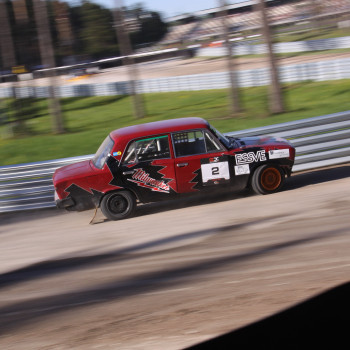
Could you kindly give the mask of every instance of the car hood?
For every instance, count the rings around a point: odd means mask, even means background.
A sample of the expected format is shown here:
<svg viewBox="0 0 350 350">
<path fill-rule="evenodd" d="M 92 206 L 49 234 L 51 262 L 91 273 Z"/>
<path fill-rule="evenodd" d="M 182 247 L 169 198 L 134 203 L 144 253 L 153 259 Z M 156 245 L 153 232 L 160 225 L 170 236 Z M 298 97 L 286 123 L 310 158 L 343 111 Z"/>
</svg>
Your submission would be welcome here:
<svg viewBox="0 0 350 350">
<path fill-rule="evenodd" d="M 229 139 L 234 140 L 231 145 L 235 148 L 236 148 L 238 143 L 239 147 L 245 147 L 268 145 L 266 144 L 272 145 L 270 144 L 277 145 L 282 145 L 291 146 L 291 145 L 288 140 L 281 138 L 269 136 L 255 136 L 251 137 L 231 138 Z"/>
<path fill-rule="evenodd" d="M 64 166 L 56 170 L 53 176 L 53 182 L 55 183 L 60 181 L 83 176 L 85 177 L 89 175 L 93 170 L 91 166 L 91 160 L 86 160 L 80 162 Z"/>
</svg>

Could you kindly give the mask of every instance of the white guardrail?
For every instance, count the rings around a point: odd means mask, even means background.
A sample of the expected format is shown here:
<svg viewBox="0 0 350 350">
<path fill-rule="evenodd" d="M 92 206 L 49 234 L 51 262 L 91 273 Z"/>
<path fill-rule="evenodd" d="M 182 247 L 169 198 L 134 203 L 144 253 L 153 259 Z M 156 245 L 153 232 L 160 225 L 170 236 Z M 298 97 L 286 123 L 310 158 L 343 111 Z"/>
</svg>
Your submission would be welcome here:
<svg viewBox="0 0 350 350">
<path fill-rule="evenodd" d="M 296 158 L 293 173 L 308 170 L 350 162 L 350 111 L 339 113 L 268 126 L 240 131 L 227 133 L 227 135 L 240 136 L 272 135 L 285 138 L 291 141 L 296 148 Z M 55 169 L 68 164 L 92 158 L 93 155 L 82 156 L 34 163 L 4 166 L 0 167 L 0 213 L 43 208 L 54 207 L 54 190 L 52 178 Z"/>
<path fill-rule="evenodd" d="M 350 36 L 344 37 L 303 41 L 299 41 L 276 43 L 273 45 L 275 53 L 288 53 L 299 52 L 324 51 L 334 49 L 345 49 L 350 48 Z M 255 55 L 264 54 L 267 52 L 267 48 L 266 44 L 258 44 L 252 45 L 251 43 L 243 42 L 238 42 L 233 45 L 234 56 L 249 55 Z M 198 49 L 196 55 L 206 57 L 225 56 L 226 52 L 226 47 L 207 47 Z"/>
<path fill-rule="evenodd" d="M 139 93 L 171 92 L 180 91 L 193 91 L 217 89 L 222 89 L 230 87 L 230 80 L 228 72 L 216 72 L 214 73 L 208 73 L 165 77 L 139 80 L 137 84 L 137 89 Z M 350 79 L 350 58 L 344 58 L 340 59 L 334 59 L 283 66 L 279 66 L 280 80 L 283 83 L 287 83 L 307 81 L 325 81 L 345 79 Z M 130 85 L 128 81 L 122 81 L 118 82 L 65 85 L 56 87 L 56 94 L 62 98 L 69 97 L 109 96 L 130 94 Z M 238 86 L 243 87 L 266 86 L 270 84 L 270 75 L 268 67 L 237 71 Z M 44 98 L 49 97 L 49 90 L 48 86 L 23 86 L 14 88 L 8 87 L 0 87 L 0 98 L 8 98 L 16 96 L 18 98 L 27 98 L 31 97 Z"/>
</svg>

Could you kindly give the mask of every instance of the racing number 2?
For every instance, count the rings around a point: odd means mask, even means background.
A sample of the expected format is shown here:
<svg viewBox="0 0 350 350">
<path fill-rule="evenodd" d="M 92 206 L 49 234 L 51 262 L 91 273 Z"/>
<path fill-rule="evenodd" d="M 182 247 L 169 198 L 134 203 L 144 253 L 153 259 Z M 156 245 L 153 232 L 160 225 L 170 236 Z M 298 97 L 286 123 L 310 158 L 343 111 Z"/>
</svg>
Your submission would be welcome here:
<svg viewBox="0 0 350 350">
<path fill-rule="evenodd" d="M 209 181 L 219 179 L 229 180 L 230 178 L 228 163 L 229 162 L 225 161 L 223 162 L 217 162 L 214 164 L 211 163 L 207 164 L 202 164 L 201 166 L 202 174 L 202 178 L 203 184 L 205 184 Z"/>
<path fill-rule="evenodd" d="M 214 176 L 215 175 L 219 175 L 219 167 L 214 167 L 210 170 L 212 170 L 212 175 Z"/>
</svg>

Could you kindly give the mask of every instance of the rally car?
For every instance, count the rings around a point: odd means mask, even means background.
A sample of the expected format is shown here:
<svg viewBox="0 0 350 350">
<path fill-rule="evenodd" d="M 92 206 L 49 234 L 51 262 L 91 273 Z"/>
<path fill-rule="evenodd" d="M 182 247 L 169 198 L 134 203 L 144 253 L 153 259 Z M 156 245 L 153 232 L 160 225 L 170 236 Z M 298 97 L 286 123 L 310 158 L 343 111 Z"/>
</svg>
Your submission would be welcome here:
<svg viewBox="0 0 350 350">
<path fill-rule="evenodd" d="M 200 118 L 181 118 L 126 127 L 112 131 L 103 142 L 92 159 L 65 166 L 56 170 L 53 177 L 57 208 L 80 211 L 100 207 L 103 214 L 110 220 L 124 219 L 132 215 L 138 203 L 144 203 L 175 198 L 181 195 L 198 193 L 225 186 L 231 190 L 240 190 L 248 187 L 258 194 L 270 194 L 280 190 L 286 177 L 290 176 L 295 156 L 295 149 L 288 141 L 281 138 L 265 137 L 248 137 L 236 138 L 224 135 L 211 126 L 208 122 Z"/>
</svg>

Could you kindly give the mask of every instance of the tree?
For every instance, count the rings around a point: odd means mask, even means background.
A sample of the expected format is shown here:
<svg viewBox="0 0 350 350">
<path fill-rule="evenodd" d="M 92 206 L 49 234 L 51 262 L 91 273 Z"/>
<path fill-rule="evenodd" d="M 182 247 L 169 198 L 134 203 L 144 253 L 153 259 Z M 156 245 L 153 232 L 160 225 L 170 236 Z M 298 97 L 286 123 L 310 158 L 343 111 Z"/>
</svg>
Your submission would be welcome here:
<svg viewBox="0 0 350 350">
<path fill-rule="evenodd" d="M 111 11 L 88 1 L 84 1 L 78 10 L 79 22 L 81 26 L 78 30 L 80 40 L 83 51 L 83 53 L 93 59 L 97 59 L 116 54 L 117 49 L 115 33 L 113 26 L 113 17 Z"/>
<path fill-rule="evenodd" d="M 37 66 L 40 62 L 40 58 L 38 42 L 38 38 L 32 0 L 17 0 L 12 2 L 12 12 L 13 12 L 11 25 L 14 33 L 14 38 L 16 50 L 16 54 L 18 59 L 18 64 L 26 66 L 27 69 Z"/>
<path fill-rule="evenodd" d="M 45 0 L 46 4 L 49 30 L 54 48 L 55 61 L 59 64 L 65 64 L 67 56 L 74 55 L 84 57 L 91 60 L 114 56 L 118 53 L 118 45 L 115 30 L 113 26 L 113 14 L 111 10 L 89 1 L 85 0 L 78 6 L 71 6 L 62 0 Z M 34 0 L 0 0 L 0 46 L 6 47 L 1 49 L 2 63 L 9 69 L 16 64 L 24 65 L 29 69 L 40 65 L 40 59 L 37 30 L 34 12 Z M 131 22 L 134 27 L 131 33 L 133 47 L 153 43 L 161 39 L 168 29 L 157 12 L 145 10 L 140 3 L 124 9 L 128 17 L 130 16 L 136 20 Z M 128 27 L 129 33 L 131 28 Z"/>
<path fill-rule="evenodd" d="M 6 70 L 10 70 L 12 66 L 16 66 L 16 61 L 15 50 L 12 38 L 12 34 L 8 14 L 8 10 L 6 4 L 4 0 L 0 0 L 0 47 L 2 58 L 2 67 Z"/>
<path fill-rule="evenodd" d="M 158 12 L 145 10 L 141 6 L 136 8 L 130 8 L 126 10 L 127 15 L 128 14 L 136 20 L 138 24 L 138 30 L 131 32 L 131 38 L 133 43 L 135 47 L 139 45 L 149 45 L 158 41 L 167 33 L 167 24 L 162 20 L 160 15 Z"/>
</svg>

